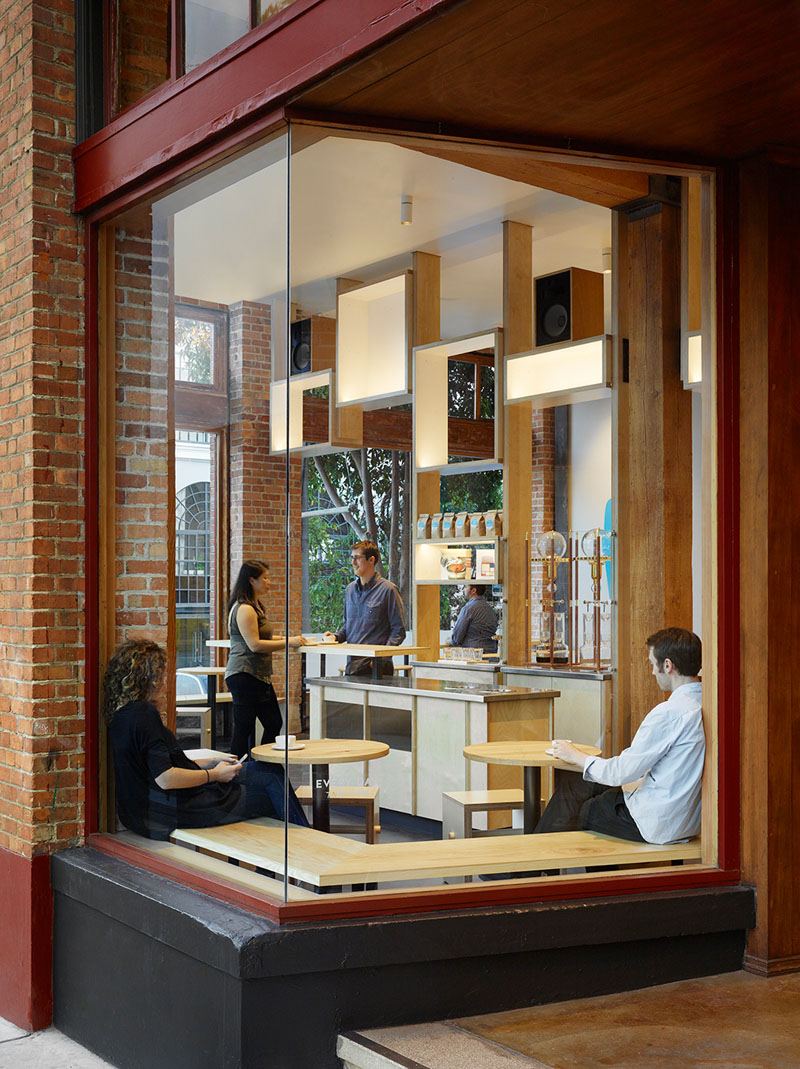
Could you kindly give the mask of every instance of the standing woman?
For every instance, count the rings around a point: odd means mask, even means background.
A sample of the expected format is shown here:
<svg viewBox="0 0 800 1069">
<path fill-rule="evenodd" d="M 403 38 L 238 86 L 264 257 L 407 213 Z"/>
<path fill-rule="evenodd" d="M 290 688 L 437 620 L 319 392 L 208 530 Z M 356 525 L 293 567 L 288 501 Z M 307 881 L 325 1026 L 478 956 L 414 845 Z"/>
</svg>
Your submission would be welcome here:
<svg viewBox="0 0 800 1069">
<path fill-rule="evenodd" d="M 242 756 L 249 751 L 250 739 L 255 729 L 256 718 L 260 721 L 263 730 L 261 744 L 273 742 L 282 728 L 282 714 L 271 682 L 272 666 L 272 653 L 287 647 L 296 648 L 306 643 L 303 636 L 275 639 L 263 605 L 269 589 L 268 565 L 262 561 L 248 560 L 243 563 L 234 585 L 228 605 L 228 625 L 231 644 L 225 679 L 233 699 L 233 733 L 230 750 L 234 756 Z"/>
</svg>

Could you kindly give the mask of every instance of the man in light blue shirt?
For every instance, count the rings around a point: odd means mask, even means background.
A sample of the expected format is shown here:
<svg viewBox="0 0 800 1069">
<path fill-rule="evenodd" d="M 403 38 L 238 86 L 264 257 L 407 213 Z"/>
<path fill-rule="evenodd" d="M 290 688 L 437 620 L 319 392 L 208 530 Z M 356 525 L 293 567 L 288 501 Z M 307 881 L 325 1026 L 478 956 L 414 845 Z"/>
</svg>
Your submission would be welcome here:
<svg viewBox="0 0 800 1069">
<path fill-rule="evenodd" d="M 467 602 L 462 608 L 451 633 L 451 646 L 463 646 L 482 649 L 486 652 L 494 652 L 498 646 L 495 637 L 498 625 L 497 614 L 484 598 L 486 588 L 484 585 L 466 584 Z"/>
<path fill-rule="evenodd" d="M 355 578 L 345 589 L 344 616 L 341 627 L 335 632 L 325 631 L 325 638 L 338 642 L 369 645 L 401 645 L 406 635 L 403 604 L 396 586 L 378 574 L 377 567 L 380 559 L 377 544 L 368 540 L 363 540 L 352 547 L 351 557 Z M 377 668 L 372 658 L 360 657 L 348 657 L 346 672 L 347 676 L 372 674 L 374 669 L 379 676 L 392 675 L 393 669 L 391 657 L 377 659 Z"/>
<path fill-rule="evenodd" d="M 698 677 L 701 665 L 701 641 L 693 632 L 678 628 L 665 628 L 646 639 L 653 674 L 660 689 L 670 696 L 646 715 L 628 748 L 614 758 L 587 757 L 565 740 L 553 740 L 554 755 L 577 767 L 575 772 L 556 771 L 556 789 L 534 833 L 574 830 L 591 830 L 630 840 L 661 844 L 684 840 L 699 834 L 701 821 L 701 786 L 705 749 L 702 715 L 702 685 Z"/>
</svg>

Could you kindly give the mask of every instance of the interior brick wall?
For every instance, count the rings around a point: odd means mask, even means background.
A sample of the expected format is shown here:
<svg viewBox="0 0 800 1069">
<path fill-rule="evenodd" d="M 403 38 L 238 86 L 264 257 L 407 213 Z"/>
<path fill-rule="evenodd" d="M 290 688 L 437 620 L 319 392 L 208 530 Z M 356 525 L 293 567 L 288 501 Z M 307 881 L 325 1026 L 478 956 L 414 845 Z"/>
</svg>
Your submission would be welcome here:
<svg viewBox="0 0 800 1069">
<path fill-rule="evenodd" d="M 532 510 L 531 525 L 531 553 L 535 552 L 537 539 L 542 532 L 552 530 L 555 522 L 555 427 L 554 408 L 533 410 Z M 541 600 L 543 592 L 544 567 L 533 561 L 531 568 L 531 610 L 534 621 L 541 610 Z"/>
<path fill-rule="evenodd" d="M 72 0 L 53 0 L 46 6 L 4 0 L 0 5 L 0 183 L 4 195 L 0 207 L 0 436 L 0 847 L 27 858 L 81 842 L 84 799 L 84 567 L 83 484 L 84 480 L 83 225 L 72 214 L 71 152 L 74 140 L 74 24 Z"/>
<path fill-rule="evenodd" d="M 117 229 L 115 243 L 116 360 L 116 530 L 115 553 L 117 571 L 116 592 L 115 639 L 117 643 L 143 636 L 166 645 L 170 602 L 170 584 L 167 532 L 173 502 L 169 500 L 169 441 L 167 427 L 169 356 L 169 303 L 168 244 L 165 236 L 145 227 L 139 230 Z"/>
<path fill-rule="evenodd" d="M 295 550 L 287 558 L 285 544 L 286 522 L 286 465 L 284 456 L 269 454 L 269 393 L 271 370 L 271 332 L 270 307 L 255 302 L 241 302 L 230 306 L 229 370 L 230 426 L 230 462 L 229 477 L 231 582 L 246 558 L 264 559 L 270 566 L 271 583 L 269 609 L 275 633 L 284 634 L 287 570 L 289 586 L 289 634 L 298 634 L 302 628 L 301 563 L 298 553 L 301 542 L 301 484 L 302 462 L 298 456 L 290 460 L 290 491 L 291 543 Z M 291 727 L 296 726 L 300 687 L 300 657 L 294 653 L 290 657 L 289 709 Z M 274 685 L 280 701 L 286 695 L 283 653 L 274 657 Z"/>
</svg>

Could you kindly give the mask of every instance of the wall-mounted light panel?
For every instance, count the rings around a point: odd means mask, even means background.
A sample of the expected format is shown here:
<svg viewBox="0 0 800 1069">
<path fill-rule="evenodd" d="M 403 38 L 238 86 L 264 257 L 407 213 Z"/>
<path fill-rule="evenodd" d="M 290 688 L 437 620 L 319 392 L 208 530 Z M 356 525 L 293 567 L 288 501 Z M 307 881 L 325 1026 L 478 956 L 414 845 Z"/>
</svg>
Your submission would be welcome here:
<svg viewBox="0 0 800 1069">
<path fill-rule="evenodd" d="M 489 331 L 415 347 L 412 356 L 414 371 L 414 460 L 417 471 L 447 468 L 451 471 L 490 467 L 502 461 L 503 437 L 503 383 L 502 330 L 497 328 Z M 490 460 L 449 465 L 448 418 L 448 363 L 451 358 L 488 349 L 494 352 L 495 383 L 494 428 L 494 455 Z"/>
<path fill-rule="evenodd" d="M 412 275 L 410 271 L 382 281 L 362 285 L 337 295 L 336 384 L 336 403 L 340 406 L 359 404 L 366 409 L 384 408 L 411 400 L 410 349 L 411 294 Z"/>
<path fill-rule="evenodd" d="M 703 344 L 702 330 L 686 332 L 682 335 L 681 355 L 681 376 L 685 389 L 696 389 L 702 386 Z"/>
<path fill-rule="evenodd" d="M 610 395 L 611 380 L 610 363 L 610 335 L 601 335 L 591 338 L 539 347 L 531 352 L 505 357 L 505 402 L 510 403 L 530 400 L 536 408 L 544 408 L 602 398 Z"/>
</svg>

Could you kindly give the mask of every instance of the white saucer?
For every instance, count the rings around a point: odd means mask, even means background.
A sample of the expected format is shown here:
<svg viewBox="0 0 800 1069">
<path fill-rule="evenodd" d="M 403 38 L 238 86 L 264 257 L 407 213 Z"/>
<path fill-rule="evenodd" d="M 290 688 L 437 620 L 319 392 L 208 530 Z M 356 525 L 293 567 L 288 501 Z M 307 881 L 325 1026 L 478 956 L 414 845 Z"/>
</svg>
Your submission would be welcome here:
<svg viewBox="0 0 800 1069">
<path fill-rule="evenodd" d="M 271 745 L 273 750 L 282 751 L 286 749 L 292 751 L 301 749 L 305 747 L 305 743 L 294 743 L 296 744 L 286 747 L 282 745 L 275 744 Z"/>
</svg>

